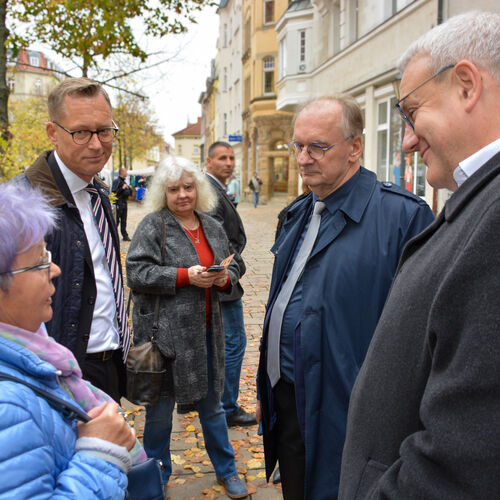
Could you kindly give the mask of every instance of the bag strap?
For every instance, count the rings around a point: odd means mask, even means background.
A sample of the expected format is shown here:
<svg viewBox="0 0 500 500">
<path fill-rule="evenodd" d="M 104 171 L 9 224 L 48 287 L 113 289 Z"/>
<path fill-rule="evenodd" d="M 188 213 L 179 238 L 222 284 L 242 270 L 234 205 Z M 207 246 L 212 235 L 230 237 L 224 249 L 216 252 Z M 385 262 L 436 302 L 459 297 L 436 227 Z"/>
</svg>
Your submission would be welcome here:
<svg viewBox="0 0 500 500">
<path fill-rule="evenodd" d="M 92 419 L 80 408 L 70 404 L 61 398 L 47 391 L 21 379 L 6 373 L 0 371 L 0 380 L 6 380 L 21 384 L 28 387 L 39 396 L 47 401 L 47 403 L 62 414 L 65 419 L 72 420 L 76 419 L 84 422 L 88 422 Z"/>
<path fill-rule="evenodd" d="M 152 334 L 151 341 L 155 343 L 155 337 L 158 331 L 159 327 L 159 313 L 160 299 L 160 295 L 157 295 L 155 303 L 154 318 L 152 328 Z M 165 220 L 162 214 L 159 213 L 161 220 L 162 224 L 161 255 L 161 265 L 163 265 L 165 250 L 165 245 L 166 227 Z"/>
<path fill-rule="evenodd" d="M 158 331 L 159 327 L 159 316 L 160 296 L 158 295 L 155 302 L 154 316 L 152 328 L 152 334 L 151 341 L 155 343 L 155 337 Z M 166 222 L 163 216 L 160 212 L 159 214 L 162 224 L 161 250 L 161 265 L 163 265 L 165 250 Z M 130 290 L 127 302 L 127 306 L 126 311 L 128 318 L 130 315 L 130 307 L 132 294 L 132 290 Z"/>
</svg>

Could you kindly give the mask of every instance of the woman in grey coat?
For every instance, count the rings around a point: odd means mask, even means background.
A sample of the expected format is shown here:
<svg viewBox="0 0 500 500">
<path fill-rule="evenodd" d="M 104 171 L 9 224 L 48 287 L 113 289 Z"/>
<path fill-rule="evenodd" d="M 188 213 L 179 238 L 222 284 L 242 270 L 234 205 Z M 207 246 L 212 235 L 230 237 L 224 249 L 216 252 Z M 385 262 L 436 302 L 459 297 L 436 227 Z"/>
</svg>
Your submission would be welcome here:
<svg viewBox="0 0 500 500">
<path fill-rule="evenodd" d="M 149 340 L 154 316 L 156 297 L 160 295 L 158 346 L 167 361 L 167 370 L 159 404 L 147 406 L 144 433 L 144 447 L 148 456 L 161 459 L 165 466 L 164 478 L 166 482 L 171 473 L 171 465 L 169 445 L 172 426 L 172 414 L 175 402 L 187 404 L 195 403 L 199 414 L 207 450 L 215 470 L 218 481 L 223 484 L 230 498 L 244 498 L 248 490 L 237 474 L 233 450 L 229 441 L 224 411 L 220 400 L 224 386 L 224 334 L 217 292 L 229 292 L 239 279 L 239 267 L 234 261 L 219 271 L 206 271 L 210 266 L 217 265 L 229 255 L 229 244 L 222 226 L 203 212 L 213 208 L 216 198 L 204 176 L 191 162 L 179 157 L 168 157 L 157 170 L 147 195 L 146 202 L 151 211 L 139 224 L 133 237 L 126 260 L 127 280 L 133 294 L 134 303 L 133 318 L 135 344 L 139 345 Z M 162 234 L 165 234 L 164 255 L 162 260 Z"/>
</svg>

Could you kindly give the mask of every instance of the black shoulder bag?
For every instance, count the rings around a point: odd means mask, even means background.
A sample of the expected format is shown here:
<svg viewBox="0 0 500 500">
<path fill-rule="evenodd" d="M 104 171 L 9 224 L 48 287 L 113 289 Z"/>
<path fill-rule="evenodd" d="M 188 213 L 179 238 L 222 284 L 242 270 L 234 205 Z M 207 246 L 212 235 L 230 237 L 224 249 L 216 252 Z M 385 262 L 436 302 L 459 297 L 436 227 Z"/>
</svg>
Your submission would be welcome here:
<svg viewBox="0 0 500 500">
<path fill-rule="evenodd" d="M 128 476 L 128 485 L 125 497 L 125 500 L 165 500 L 165 492 L 161 477 L 162 463 L 156 459 L 150 458 L 143 462 L 132 466 Z M 7 380 L 27 386 L 36 394 L 40 397 L 46 400 L 48 404 L 61 413 L 65 419 L 70 420 L 76 419 L 86 423 L 92 419 L 79 407 L 75 405 L 71 405 L 64 400 L 38 387 L 23 380 L 0 371 L 0 380 Z"/>
<path fill-rule="evenodd" d="M 126 364 L 127 374 L 127 399 L 133 403 L 139 405 L 154 405 L 159 402 L 163 380 L 166 372 L 166 362 L 156 343 L 156 338 L 159 327 L 159 316 L 160 296 L 158 295 L 155 301 L 154 317 L 151 332 L 151 336 L 149 341 L 137 346 L 133 345 L 129 351 Z M 161 264 L 163 264 L 165 251 L 165 241 L 166 227 L 164 217 L 159 213 L 162 223 L 161 258 Z M 127 316 L 129 313 L 132 291 L 130 289 L 127 307 Z"/>
</svg>

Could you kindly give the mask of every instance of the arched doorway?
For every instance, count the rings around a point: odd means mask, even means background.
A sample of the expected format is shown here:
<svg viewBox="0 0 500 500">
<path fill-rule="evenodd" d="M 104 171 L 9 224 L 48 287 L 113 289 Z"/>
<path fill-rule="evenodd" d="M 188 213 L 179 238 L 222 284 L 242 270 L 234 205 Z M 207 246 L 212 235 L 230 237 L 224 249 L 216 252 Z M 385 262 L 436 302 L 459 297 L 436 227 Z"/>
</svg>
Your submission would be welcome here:
<svg viewBox="0 0 500 500">
<path fill-rule="evenodd" d="M 288 192 L 289 161 L 288 144 L 280 139 L 275 142 L 272 149 L 274 154 L 272 155 L 273 161 L 274 187 L 274 191 L 283 192 Z"/>
</svg>

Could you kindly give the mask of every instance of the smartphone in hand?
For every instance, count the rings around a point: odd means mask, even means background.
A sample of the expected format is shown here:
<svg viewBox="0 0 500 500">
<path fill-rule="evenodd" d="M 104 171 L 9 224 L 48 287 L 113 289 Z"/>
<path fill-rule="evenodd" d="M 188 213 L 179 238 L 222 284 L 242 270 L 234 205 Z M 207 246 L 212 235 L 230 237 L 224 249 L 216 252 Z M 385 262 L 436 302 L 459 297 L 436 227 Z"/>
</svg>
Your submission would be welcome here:
<svg viewBox="0 0 500 500">
<path fill-rule="evenodd" d="M 225 268 L 225 266 L 221 265 L 214 265 L 209 267 L 204 271 L 209 272 L 219 272 L 224 270 Z"/>
</svg>

